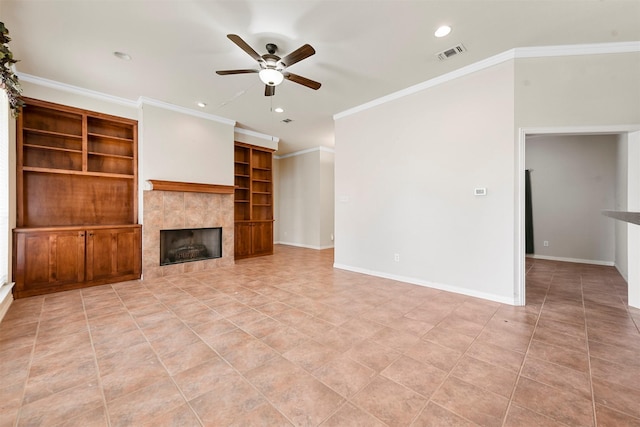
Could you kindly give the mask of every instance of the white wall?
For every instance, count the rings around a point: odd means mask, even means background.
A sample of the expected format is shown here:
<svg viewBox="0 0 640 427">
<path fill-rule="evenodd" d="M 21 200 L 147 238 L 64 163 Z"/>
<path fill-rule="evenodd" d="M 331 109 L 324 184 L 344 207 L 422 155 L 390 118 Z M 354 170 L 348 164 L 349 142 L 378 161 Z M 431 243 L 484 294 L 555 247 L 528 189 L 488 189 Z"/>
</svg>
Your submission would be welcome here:
<svg viewBox="0 0 640 427">
<path fill-rule="evenodd" d="M 91 96 L 93 93 L 88 91 L 76 90 L 77 88 L 65 88 L 64 86 L 45 80 L 33 79 L 32 77 L 28 80 L 20 79 L 23 90 L 23 96 L 74 107 L 132 119 L 138 120 L 138 110 L 136 102 L 119 98 L 110 98 L 104 95 L 98 94 Z"/>
<path fill-rule="evenodd" d="M 308 247 L 319 247 L 319 233 L 318 229 L 320 216 L 318 195 L 320 190 L 319 151 L 315 150 L 307 153 L 285 157 L 279 159 L 280 176 L 279 189 L 280 193 L 279 220 L 279 243 Z"/>
<path fill-rule="evenodd" d="M 234 157 L 234 124 L 223 123 L 150 105 L 143 103 L 139 149 L 142 182 L 151 179 L 197 183 L 225 185 L 234 185 L 233 161 Z"/>
<path fill-rule="evenodd" d="M 617 135 L 537 135 L 526 138 L 526 168 L 532 170 L 531 178 L 535 256 L 553 259 L 609 265 L 613 265 L 615 257 L 615 222 L 610 218 L 603 216 L 601 210 L 615 210 L 616 191 Z M 548 247 L 544 246 L 543 241 L 548 242 Z"/>
<path fill-rule="evenodd" d="M 334 228 L 335 208 L 334 204 L 335 200 L 334 192 L 335 182 L 334 176 L 335 154 L 333 151 L 325 150 L 320 150 L 319 156 L 320 166 L 320 189 L 319 193 L 320 213 L 319 236 L 319 243 L 321 248 L 334 247 Z"/>
<path fill-rule="evenodd" d="M 521 129 L 538 127 L 623 126 L 640 124 L 640 54 L 626 53 L 561 56 L 556 49 L 546 58 L 541 52 L 534 58 L 528 53 L 483 68 L 471 74 L 459 72 L 454 80 L 441 79 L 422 90 L 385 103 L 380 102 L 336 116 L 336 267 L 438 287 L 505 302 L 520 303 L 524 250 L 521 234 L 521 175 L 524 169 L 524 142 L 518 143 Z M 484 197 L 471 196 L 474 187 L 487 187 L 488 195 Z M 400 253 L 400 262 L 394 264 L 393 253 Z"/>
<path fill-rule="evenodd" d="M 638 129 L 640 125 L 640 76 L 640 52 L 619 53 L 520 59 L 516 61 L 515 91 L 516 97 L 516 108 L 515 113 L 516 131 L 543 128 L 556 134 L 567 128 L 579 133 L 581 129 L 607 128 L 613 133 L 625 129 Z M 640 272 L 634 269 L 640 256 L 640 244 L 633 243 L 639 238 L 635 227 L 629 226 L 627 230 L 628 244 L 628 258 L 635 262 L 628 264 L 629 304 L 640 308 Z M 640 169 L 640 158 L 633 158 L 632 148 L 639 149 L 640 142 L 634 143 L 629 142 L 627 184 L 637 186 L 637 174 Z M 628 198 L 628 209 L 633 210 L 633 205 Z M 635 194 L 633 190 L 628 190 L 628 196 Z M 522 196 L 517 192 L 516 200 Z"/>
<path fill-rule="evenodd" d="M 618 136 L 616 143 L 617 147 L 616 170 L 616 201 L 615 210 L 622 211 L 627 211 L 627 195 L 628 187 L 627 183 L 628 171 L 628 138 L 626 133 Z M 623 221 L 614 221 L 615 225 L 615 265 L 617 269 L 624 278 L 628 281 L 628 240 L 627 236 L 628 230 L 628 224 Z"/>
<path fill-rule="evenodd" d="M 592 125 L 639 124 L 640 118 L 640 53 L 569 56 L 517 59 L 515 70 L 515 117 L 516 127 L 588 126 Z"/>
<path fill-rule="evenodd" d="M 636 131 L 628 134 L 628 145 L 627 143 L 628 155 L 627 196 L 627 211 L 640 212 L 640 131 Z M 629 287 L 628 296 L 628 304 L 636 308 L 640 308 L 640 261 L 640 225 L 634 224 L 629 224 L 627 228 L 628 250 L 628 283 Z"/>
<path fill-rule="evenodd" d="M 337 267 L 443 288 L 513 304 L 514 156 L 514 63 L 508 61 L 422 91 L 336 120 L 336 225 L 335 263 Z M 487 187 L 487 196 L 474 196 L 475 187 Z M 394 262 L 394 253 L 400 254 L 400 262 Z"/>
<path fill-rule="evenodd" d="M 0 252 L 4 255 L 0 258 L 0 262 L 5 263 L 0 270 L 4 273 L 6 273 L 6 277 L 0 277 L 0 322 L 8 310 L 13 300 L 12 287 L 13 289 L 12 272 L 12 230 L 16 225 L 16 131 L 15 120 L 12 115 L 9 106 L 8 98 L 3 90 L 0 99 L 3 104 L 0 108 L 2 115 L 0 118 L 0 124 L 2 124 L 0 139 L 3 143 L 0 146 L 3 150 L 7 146 L 7 153 L 0 153 L 4 165 L 0 165 L 0 173 L 8 174 L 2 180 L 7 179 L 7 185 L 6 189 L 8 194 L 3 194 L 2 197 L 6 197 L 7 209 L 5 212 L 4 200 L 1 209 L 3 217 L 0 223 L 4 228 L 2 235 L 8 239 L 0 242 L 4 246 Z M 4 193 L 5 188 L 1 189 Z"/>
<path fill-rule="evenodd" d="M 334 246 L 331 237 L 333 230 L 333 165 L 334 153 L 318 148 L 281 157 L 277 160 L 279 173 L 278 184 L 279 202 L 277 217 L 279 235 L 275 238 L 278 243 L 317 249 L 322 249 Z"/>
</svg>

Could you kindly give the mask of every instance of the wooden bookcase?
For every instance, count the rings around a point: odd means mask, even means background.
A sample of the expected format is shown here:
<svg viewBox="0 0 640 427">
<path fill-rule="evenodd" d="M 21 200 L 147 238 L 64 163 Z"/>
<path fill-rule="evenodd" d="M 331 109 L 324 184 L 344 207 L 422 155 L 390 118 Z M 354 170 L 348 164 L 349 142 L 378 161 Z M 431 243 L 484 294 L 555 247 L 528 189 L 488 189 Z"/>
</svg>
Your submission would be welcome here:
<svg viewBox="0 0 640 427">
<path fill-rule="evenodd" d="M 273 191 L 272 150 L 247 144 L 236 142 L 234 152 L 235 191 L 234 198 L 235 228 L 234 250 L 236 259 L 257 256 L 273 254 Z"/>
<path fill-rule="evenodd" d="M 17 203 L 17 227 L 14 231 L 14 274 L 16 297 L 27 296 L 136 278 L 140 278 L 141 238 L 140 227 L 137 223 L 137 121 L 27 98 L 22 112 L 17 121 L 16 181 Z M 107 255 L 106 249 L 95 250 L 94 239 L 96 235 L 109 235 L 111 252 Z M 93 273 L 97 264 L 100 274 Z M 110 273 L 104 272 L 108 263 Z"/>
</svg>

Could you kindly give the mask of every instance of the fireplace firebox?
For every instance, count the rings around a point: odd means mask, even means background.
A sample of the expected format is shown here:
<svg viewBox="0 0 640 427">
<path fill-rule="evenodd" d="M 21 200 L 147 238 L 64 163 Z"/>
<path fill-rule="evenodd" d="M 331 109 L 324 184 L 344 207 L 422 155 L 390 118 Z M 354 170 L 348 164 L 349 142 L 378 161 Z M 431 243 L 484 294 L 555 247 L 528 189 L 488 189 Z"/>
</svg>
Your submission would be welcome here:
<svg viewBox="0 0 640 427">
<path fill-rule="evenodd" d="M 197 261 L 222 257 L 222 227 L 215 228 L 179 229 L 164 230 L 160 230 L 160 266 L 166 265 Z"/>
</svg>

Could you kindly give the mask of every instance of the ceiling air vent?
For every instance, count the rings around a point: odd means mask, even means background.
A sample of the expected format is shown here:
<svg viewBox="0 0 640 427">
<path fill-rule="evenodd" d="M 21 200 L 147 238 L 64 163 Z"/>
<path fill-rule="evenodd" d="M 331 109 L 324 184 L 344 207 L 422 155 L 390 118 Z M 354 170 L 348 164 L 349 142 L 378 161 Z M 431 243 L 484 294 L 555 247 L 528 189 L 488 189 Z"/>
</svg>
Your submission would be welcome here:
<svg viewBox="0 0 640 427">
<path fill-rule="evenodd" d="M 293 121 L 292 119 L 288 118 L 284 119 L 281 121 L 284 123 L 289 123 Z"/>
<path fill-rule="evenodd" d="M 461 44 L 459 44 L 455 46 L 437 54 L 436 56 L 437 56 L 439 60 L 446 60 L 461 53 L 466 52 L 466 48 Z"/>
</svg>

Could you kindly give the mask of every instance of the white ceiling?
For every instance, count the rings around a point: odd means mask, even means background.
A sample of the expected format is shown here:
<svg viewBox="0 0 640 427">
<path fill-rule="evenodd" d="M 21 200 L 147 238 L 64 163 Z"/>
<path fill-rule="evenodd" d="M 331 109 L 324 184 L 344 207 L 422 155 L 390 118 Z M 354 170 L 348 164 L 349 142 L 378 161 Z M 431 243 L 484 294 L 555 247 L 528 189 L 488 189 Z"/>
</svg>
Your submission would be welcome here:
<svg viewBox="0 0 640 427">
<path fill-rule="evenodd" d="M 18 72 L 135 101 L 142 96 L 200 111 L 195 102 L 207 102 L 204 112 L 237 121 L 239 127 L 280 137 L 279 155 L 318 146 L 333 147 L 333 115 L 343 111 L 516 47 L 622 42 L 640 40 L 640 0 L 566 0 L 380 1 L 306 0 L 284 1 L 250 0 L 206 1 L 172 0 L 0 0 L 0 18 L 10 31 L 12 40 L 9 46 L 18 60 Z M 316 54 L 292 66 L 289 71 L 323 83 L 318 92 L 286 80 L 277 88 L 275 97 L 264 97 L 264 88 L 256 74 L 218 76 L 214 70 L 255 68 L 256 62 L 225 36 L 230 33 L 238 34 L 260 54 L 266 53 L 265 43 L 276 43 L 281 57 L 308 42 L 316 49 Z M 458 44 L 463 43 L 468 52 L 440 62 L 434 54 Z M 452 34 L 440 40 L 432 35 L 440 24 L 452 25 Z M 124 62 L 113 55 L 114 51 L 127 52 L 132 59 Z M 271 106 L 285 108 L 285 113 L 271 113 Z M 292 119 L 290 124 L 281 123 L 286 117 Z"/>
</svg>

